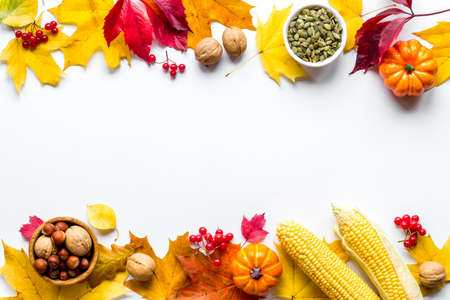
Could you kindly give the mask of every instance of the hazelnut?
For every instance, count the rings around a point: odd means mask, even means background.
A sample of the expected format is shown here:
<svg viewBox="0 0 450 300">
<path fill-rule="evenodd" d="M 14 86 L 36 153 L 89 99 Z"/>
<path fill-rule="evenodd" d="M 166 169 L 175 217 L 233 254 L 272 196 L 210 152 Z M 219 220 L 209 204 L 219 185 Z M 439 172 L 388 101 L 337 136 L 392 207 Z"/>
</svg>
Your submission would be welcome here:
<svg viewBox="0 0 450 300">
<path fill-rule="evenodd" d="M 52 232 L 52 238 L 56 246 L 59 246 L 63 244 L 65 240 L 65 235 L 64 231 L 59 230 Z"/>
<path fill-rule="evenodd" d="M 92 240 L 88 232 L 84 228 L 75 225 L 68 228 L 65 234 L 66 247 L 68 251 L 75 255 L 80 256 L 84 256 L 88 254 L 91 249 L 92 245 Z"/>
<path fill-rule="evenodd" d="M 59 265 L 59 270 L 67 270 L 67 266 L 65 262 L 61 262 Z"/>
<path fill-rule="evenodd" d="M 76 256 L 71 256 L 67 259 L 66 263 L 67 267 L 72 270 L 77 269 L 80 264 L 80 259 Z"/>
<path fill-rule="evenodd" d="M 42 234 L 43 234 L 47 236 L 49 236 L 56 230 L 54 225 L 50 223 L 45 223 L 42 230 Z"/>
<path fill-rule="evenodd" d="M 53 255 L 48 258 L 48 264 L 51 269 L 57 269 L 59 268 L 60 260 L 58 256 L 57 255 Z"/>
<path fill-rule="evenodd" d="M 205 65 L 213 65 L 219 62 L 221 58 L 223 51 L 222 47 L 217 40 L 213 38 L 207 37 L 209 38 L 205 38 L 198 43 L 195 50 L 195 56 L 197 60 L 201 63 Z"/>
<path fill-rule="evenodd" d="M 48 265 L 46 260 L 42 258 L 39 258 L 34 261 L 34 267 L 39 274 L 45 274 L 47 270 L 47 265 Z"/>
<path fill-rule="evenodd" d="M 223 32 L 222 39 L 223 45 L 228 54 L 233 58 L 241 56 L 245 51 L 247 47 L 247 40 L 245 35 L 243 31 L 239 28 L 233 26 L 228 28 Z"/>
<path fill-rule="evenodd" d="M 74 277 L 78 276 L 80 274 L 80 270 L 78 269 L 74 269 L 76 270 L 69 270 L 67 271 L 69 276 L 73 278 Z"/>
<path fill-rule="evenodd" d="M 141 253 L 135 253 L 128 258 L 126 267 L 129 274 L 134 278 L 139 281 L 146 281 L 150 280 L 153 274 L 155 267 L 155 263 L 153 259 L 149 256 L 145 254 Z"/>
<path fill-rule="evenodd" d="M 63 248 L 59 250 L 58 255 L 60 258 L 60 259 L 64 261 L 67 260 L 70 255 L 67 249 Z"/>
<path fill-rule="evenodd" d="M 55 225 L 57 229 L 65 232 L 69 227 L 67 223 L 63 222 L 59 221 L 61 222 L 57 222 Z"/>
<path fill-rule="evenodd" d="M 34 250 L 37 257 L 42 258 L 48 259 L 51 255 L 56 254 L 57 249 L 53 241 L 50 237 L 44 236 L 40 236 L 36 241 L 34 246 Z"/>
<path fill-rule="evenodd" d="M 58 279 L 59 277 L 59 275 L 60 271 L 56 269 L 50 269 L 48 273 L 48 276 L 52 279 Z"/>
<path fill-rule="evenodd" d="M 64 281 L 68 280 L 69 276 L 67 272 L 65 271 L 61 271 L 59 275 L 59 279 L 63 281 Z"/>
<path fill-rule="evenodd" d="M 82 258 L 80 262 L 80 269 L 83 270 L 83 271 L 88 269 L 90 265 L 90 263 L 88 259 L 86 258 Z"/>
<path fill-rule="evenodd" d="M 439 263 L 431 261 L 424 263 L 420 265 L 419 270 L 419 278 L 422 285 L 428 288 L 435 288 L 445 283 L 446 277 L 446 272 L 444 267 Z"/>
</svg>

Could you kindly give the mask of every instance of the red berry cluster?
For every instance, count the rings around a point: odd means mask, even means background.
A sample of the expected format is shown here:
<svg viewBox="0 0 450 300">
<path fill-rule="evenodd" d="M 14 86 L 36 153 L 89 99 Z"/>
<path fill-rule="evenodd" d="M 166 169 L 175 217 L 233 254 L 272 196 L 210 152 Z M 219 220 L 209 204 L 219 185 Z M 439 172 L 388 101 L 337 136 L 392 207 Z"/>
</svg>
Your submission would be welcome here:
<svg viewBox="0 0 450 300">
<path fill-rule="evenodd" d="M 150 63 L 154 64 L 155 63 L 162 64 L 162 67 L 165 72 L 169 72 L 169 73 L 172 78 L 176 78 L 177 74 L 177 70 L 178 71 L 183 74 L 186 69 L 186 65 L 185 64 L 181 64 L 177 65 L 176 63 L 169 59 L 167 51 L 166 52 L 166 60 L 163 62 L 158 62 L 156 61 L 156 57 L 153 53 L 149 55 L 149 59 Z"/>
<path fill-rule="evenodd" d="M 405 248 L 409 248 L 413 247 L 417 244 L 418 234 L 425 236 L 427 232 L 425 228 L 419 223 L 419 216 L 416 215 L 410 216 L 406 214 L 402 217 L 396 217 L 393 222 L 399 227 L 404 230 L 405 234 L 405 240 L 402 241 Z"/>
<path fill-rule="evenodd" d="M 215 250 L 224 251 L 227 249 L 229 243 L 233 240 L 234 236 L 231 232 L 224 235 L 223 229 L 217 229 L 214 236 L 210 233 L 209 233 L 205 227 L 199 227 L 199 235 L 190 235 L 189 239 L 193 247 L 202 249 L 207 255 L 211 255 Z M 213 263 L 215 266 L 219 266 L 223 263 L 220 258 L 213 259 Z"/>
<path fill-rule="evenodd" d="M 43 29 L 36 25 L 32 23 L 30 32 L 15 31 L 15 37 L 18 39 L 22 39 L 22 47 L 25 49 L 34 49 L 41 43 L 46 43 L 49 39 L 48 35 L 44 33 Z M 57 27 L 57 21 L 53 21 L 45 24 L 45 30 L 50 32 L 55 35 L 58 34 L 59 30 Z"/>
</svg>

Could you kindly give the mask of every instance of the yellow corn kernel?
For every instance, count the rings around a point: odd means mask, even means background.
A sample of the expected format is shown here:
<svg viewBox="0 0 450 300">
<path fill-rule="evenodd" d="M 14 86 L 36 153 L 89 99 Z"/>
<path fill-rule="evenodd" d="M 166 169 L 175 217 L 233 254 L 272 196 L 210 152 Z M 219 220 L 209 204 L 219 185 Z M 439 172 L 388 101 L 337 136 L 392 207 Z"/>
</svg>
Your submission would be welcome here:
<svg viewBox="0 0 450 300">
<path fill-rule="evenodd" d="M 309 231 L 298 224 L 294 222 L 283 222 L 278 225 L 277 231 L 277 235 L 281 245 L 286 252 L 296 263 L 305 274 L 332 300 L 378 300 L 380 299 L 370 287 L 354 272 L 333 252 L 329 249 L 327 245 Z"/>
<path fill-rule="evenodd" d="M 406 265 L 397 253 L 392 245 L 382 232 L 369 222 L 359 211 L 352 209 L 350 210 L 334 207 L 333 211 L 336 217 L 337 222 L 336 227 L 336 233 L 342 240 L 344 246 L 352 257 L 362 268 L 377 288 L 383 300 L 419 300 L 423 299 L 420 289 L 416 282 L 408 270 Z"/>
</svg>

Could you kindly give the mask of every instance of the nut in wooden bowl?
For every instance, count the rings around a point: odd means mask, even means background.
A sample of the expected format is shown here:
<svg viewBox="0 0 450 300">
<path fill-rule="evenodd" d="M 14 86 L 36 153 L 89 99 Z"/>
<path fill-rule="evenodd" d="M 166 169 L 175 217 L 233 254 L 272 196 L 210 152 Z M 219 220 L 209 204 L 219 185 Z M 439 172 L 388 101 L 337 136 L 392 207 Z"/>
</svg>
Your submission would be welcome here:
<svg viewBox="0 0 450 300">
<path fill-rule="evenodd" d="M 68 217 L 57 217 L 47 221 L 37 228 L 30 240 L 29 247 L 29 259 L 34 268 L 44 279 L 53 284 L 59 286 L 69 286 L 78 283 L 87 279 L 94 269 L 98 258 L 98 243 L 95 235 L 89 227 L 83 222 L 74 218 Z"/>
</svg>

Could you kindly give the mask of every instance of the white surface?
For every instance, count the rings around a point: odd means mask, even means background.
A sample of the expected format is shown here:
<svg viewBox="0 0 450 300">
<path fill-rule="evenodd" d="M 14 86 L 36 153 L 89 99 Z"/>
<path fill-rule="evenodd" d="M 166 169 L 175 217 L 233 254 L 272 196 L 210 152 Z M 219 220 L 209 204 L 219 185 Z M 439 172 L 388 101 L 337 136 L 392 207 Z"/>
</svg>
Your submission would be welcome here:
<svg viewBox="0 0 450 300">
<path fill-rule="evenodd" d="M 95 54 L 86 69 L 70 67 L 58 88 L 41 87 L 31 71 L 21 95 L 17 97 L 13 84 L 6 74 L 6 65 L 0 65 L 0 209 L 1 238 L 14 247 L 26 247 L 17 230 L 31 214 L 45 219 L 68 214 L 85 220 L 87 203 L 108 203 L 117 210 L 121 244 L 126 242 L 128 229 L 139 235 L 149 235 L 150 241 L 160 255 L 165 253 L 168 239 L 204 224 L 213 230 L 217 225 L 238 235 L 242 214 L 250 216 L 257 212 L 267 212 L 269 241 L 273 241 L 275 226 L 281 219 L 294 218 L 319 235 L 334 239 L 330 203 L 354 204 L 384 228 L 393 242 L 402 236 L 391 221 L 395 216 L 406 212 L 420 214 L 426 227 L 440 246 L 450 234 L 450 187 L 448 180 L 450 165 L 450 84 L 446 83 L 423 96 L 414 108 L 405 109 L 396 102 L 375 72 L 347 76 L 353 67 L 354 53 L 346 54 L 331 68 L 311 79 L 292 84 L 283 80 L 281 88 L 267 77 L 258 58 L 228 78 L 223 75 L 237 66 L 225 56 L 217 67 L 209 69 L 201 68 L 194 60 L 192 51 L 182 55 L 170 50 L 170 55 L 187 64 L 187 73 L 173 81 L 157 66 L 150 67 L 135 58 L 130 69 L 124 61 L 121 68 L 113 72 L 108 70 L 101 54 Z M 430 27 L 438 20 L 450 20 L 447 15 L 417 19 L 406 25 L 404 32 L 409 33 Z M 414 1 L 418 12 L 448 8 L 447 0 Z M 254 0 L 253 16 L 267 17 L 274 1 Z M 389 2 L 364 0 L 365 11 L 384 6 Z M 0 34 L 0 47 L 4 46 L 12 35 L 3 25 Z M 256 52 L 253 32 L 248 32 L 249 46 L 246 58 Z M 0 283 L 0 296 L 14 295 L 2 279 Z M 448 286 L 432 299 L 449 299 L 450 291 Z M 99 239 L 106 245 L 113 241 L 113 234 Z M 215 24 L 215 37 L 220 38 L 223 26 Z M 56 59 L 62 65 L 64 57 L 58 52 Z M 277 1 L 280 8 L 289 2 Z M 411 34 L 402 34 L 401 38 L 410 38 Z"/>
</svg>

